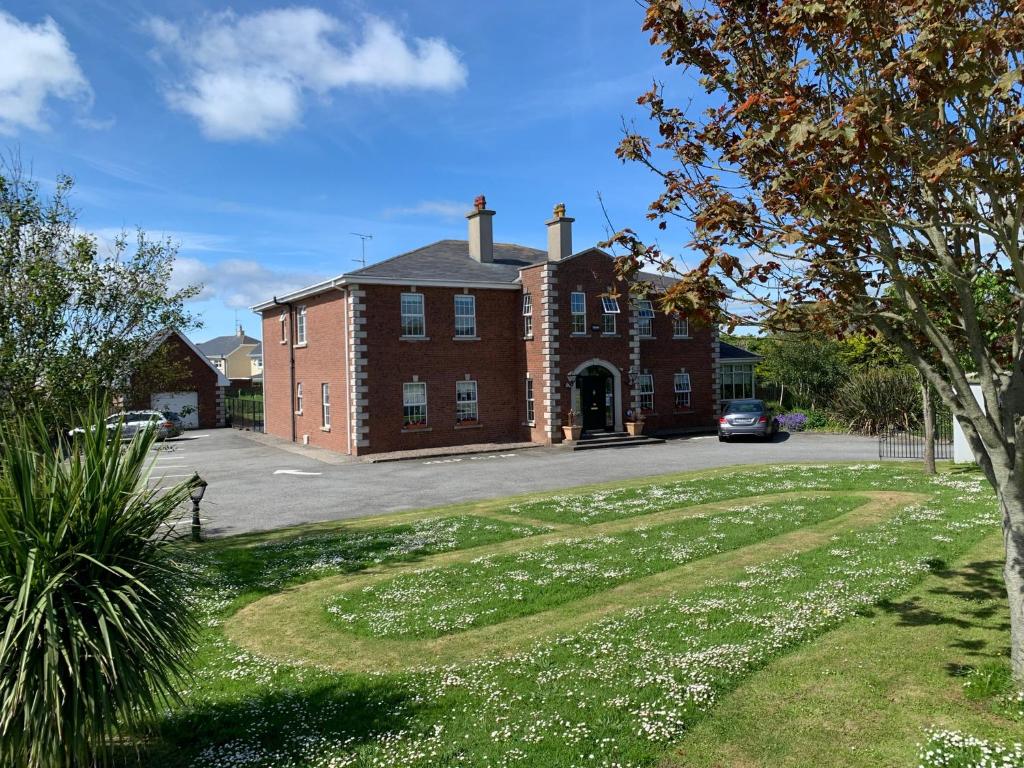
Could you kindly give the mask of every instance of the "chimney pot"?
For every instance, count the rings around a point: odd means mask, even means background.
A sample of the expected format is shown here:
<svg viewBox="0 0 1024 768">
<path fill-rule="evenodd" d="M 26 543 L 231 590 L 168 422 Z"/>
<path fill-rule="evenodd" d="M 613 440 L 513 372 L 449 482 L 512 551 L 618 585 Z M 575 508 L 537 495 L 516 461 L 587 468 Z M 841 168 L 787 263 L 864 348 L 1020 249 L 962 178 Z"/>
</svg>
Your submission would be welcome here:
<svg viewBox="0 0 1024 768">
<path fill-rule="evenodd" d="M 564 203 L 560 203 L 554 206 L 552 219 L 547 222 L 548 240 L 548 261 L 559 261 L 572 255 L 572 224 L 575 220 L 565 215 L 566 208 Z"/>
<path fill-rule="evenodd" d="M 468 222 L 468 244 L 470 256 L 475 260 L 482 263 L 493 263 L 493 228 L 492 219 L 496 212 L 486 209 L 486 198 L 481 194 L 474 200 L 474 209 L 466 215 Z"/>
</svg>

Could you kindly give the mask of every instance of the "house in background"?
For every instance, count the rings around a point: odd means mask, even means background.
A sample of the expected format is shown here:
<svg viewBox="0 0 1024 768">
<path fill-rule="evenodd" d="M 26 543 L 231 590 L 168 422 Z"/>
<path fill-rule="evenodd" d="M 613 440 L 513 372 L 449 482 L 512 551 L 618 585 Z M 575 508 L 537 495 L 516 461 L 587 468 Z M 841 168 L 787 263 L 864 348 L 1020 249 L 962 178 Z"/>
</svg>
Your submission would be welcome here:
<svg viewBox="0 0 1024 768">
<path fill-rule="evenodd" d="M 251 380 L 254 387 L 262 387 L 263 377 L 263 352 L 262 341 L 249 353 L 251 364 L 250 368 L 251 372 Z"/>
<path fill-rule="evenodd" d="M 242 326 L 239 325 L 234 335 L 217 337 L 198 344 L 198 348 L 217 369 L 229 379 L 234 388 L 247 388 L 252 384 L 253 368 L 251 353 L 260 344 L 260 340 L 246 335 Z"/>
<path fill-rule="evenodd" d="M 158 390 L 141 386 L 132 387 L 135 393 L 131 401 L 125 404 L 125 409 L 148 409 L 177 412 L 181 415 L 183 426 L 187 429 L 224 427 L 225 413 L 224 396 L 231 382 L 186 335 L 175 329 L 167 329 L 157 336 L 151 346 L 151 356 L 159 350 L 163 353 L 160 359 L 166 365 L 181 369 L 182 377 L 176 384 L 173 391 Z"/>
<path fill-rule="evenodd" d="M 572 251 L 572 222 L 560 204 L 547 224 L 547 251 L 493 241 L 492 212 L 481 196 L 468 216 L 468 240 L 443 240 L 254 306 L 263 323 L 265 431 L 289 439 L 354 454 L 512 441 L 561 443 L 564 427 L 574 422 L 593 435 L 622 432 L 625 424 L 642 416 L 647 434 L 704 430 L 716 425 L 718 392 L 718 328 L 700 326 L 655 310 L 657 296 L 633 296 L 615 273 L 613 257 L 597 248 Z M 659 289 L 668 285 L 660 275 L 643 275 Z"/>
<path fill-rule="evenodd" d="M 755 367 L 762 360 L 761 356 L 742 348 L 720 340 L 719 346 L 720 382 L 720 400 L 724 400 L 757 397 Z"/>
</svg>

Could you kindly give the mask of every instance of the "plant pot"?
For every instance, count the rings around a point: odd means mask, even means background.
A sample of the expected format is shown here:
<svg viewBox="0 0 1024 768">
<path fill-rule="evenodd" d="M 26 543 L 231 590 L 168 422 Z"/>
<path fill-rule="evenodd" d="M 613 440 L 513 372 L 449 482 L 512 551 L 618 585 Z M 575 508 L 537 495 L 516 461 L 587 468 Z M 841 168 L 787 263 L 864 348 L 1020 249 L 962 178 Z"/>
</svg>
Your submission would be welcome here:
<svg viewBox="0 0 1024 768">
<path fill-rule="evenodd" d="M 631 421 L 625 423 L 627 433 L 631 436 L 637 436 L 643 433 L 644 421 Z"/>
<path fill-rule="evenodd" d="M 565 441 L 576 441 L 580 439 L 582 432 L 582 426 L 578 425 L 572 426 L 562 426 Z"/>
</svg>

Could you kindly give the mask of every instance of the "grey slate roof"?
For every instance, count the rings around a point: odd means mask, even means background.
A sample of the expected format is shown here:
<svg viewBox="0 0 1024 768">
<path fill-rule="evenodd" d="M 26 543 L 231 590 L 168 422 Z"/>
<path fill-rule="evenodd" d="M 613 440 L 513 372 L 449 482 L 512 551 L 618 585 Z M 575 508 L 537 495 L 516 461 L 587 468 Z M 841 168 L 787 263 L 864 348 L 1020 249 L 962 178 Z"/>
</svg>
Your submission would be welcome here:
<svg viewBox="0 0 1024 768">
<path fill-rule="evenodd" d="M 376 278 L 394 278 L 404 280 L 436 280 L 440 278 L 462 282 L 515 282 L 520 268 L 545 261 L 548 256 L 545 251 L 512 244 L 494 243 L 494 259 L 492 263 L 479 263 L 469 255 L 468 240 L 442 240 L 346 274 L 353 282 L 361 276 Z"/>
<path fill-rule="evenodd" d="M 262 342 L 259 342 L 255 348 L 249 353 L 249 357 L 258 357 L 262 356 L 263 352 Z"/>
<path fill-rule="evenodd" d="M 226 356 L 243 344 L 259 344 L 260 340 L 247 335 L 240 337 L 235 334 L 217 337 L 205 342 L 196 344 L 197 348 L 208 357 L 219 357 Z"/>
<path fill-rule="evenodd" d="M 725 361 L 750 360 L 760 360 L 761 356 L 742 348 L 723 341 L 719 341 L 719 346 L 720 360 Z"/>
</svg>

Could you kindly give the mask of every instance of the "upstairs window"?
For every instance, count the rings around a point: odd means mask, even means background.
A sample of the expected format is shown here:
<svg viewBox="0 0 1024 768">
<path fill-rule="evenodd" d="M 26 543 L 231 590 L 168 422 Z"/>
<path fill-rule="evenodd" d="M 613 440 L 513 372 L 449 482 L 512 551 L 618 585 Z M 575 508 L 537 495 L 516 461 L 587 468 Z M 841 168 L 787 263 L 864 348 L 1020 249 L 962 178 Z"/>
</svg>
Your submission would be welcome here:
<svg viewBox="0 0 1024 768">
<path fill-rule="evenodd" d="M 602 333 L 605 335 L 615 335 L 617 331 L 617 316 L 620 312 L 617 300 L 611 297 L 602 297 Z"/>
<path fill-rule="evenodd" d="M 285 344 L 287 341 L 287 321 L 288 317 L 286 312 L 282 312 L 279 318 L 280 330 L 280 343 Z"/>
<path fill-rule="evenodd" d="M 645 299 L 639 299 L 634 302 L 637 310 L 637 331 L 639 336 L 644 337 L 649 337 L 653 336 L 653 325 L 654 311 L 652 301 Z"/>
<path fill-rule="evenodd" d="M 524 337 L 529 338 L 533 336 L 533 318 L 532 295 L 524 292 L 522 300 L 522 309 Z"/>
<path fill-rule="evenodd" d="M 425 427 L 427 423 L 427 388 L 425 382 L 408 382 L 403 384 L 403 427 Z"/>
<path fill-rule="evenodd" d="M 654 386 L 652 374 L 641 374 L 638 378 L 639 401 L 641 412 L 646 413 L 653 412 L 654 408 Z"/>
<path fill-rule="evenodd" d="M 478 419 L 477 381 L 456 381 L 456 424 L 475 423 Z"/>
<path fill-rule="evenodd" d="M 306 343 L 306 305 L 301 305 L 296 308 L 295 321 L 295 344 L 300 345 Z"/>
<path fill-rule="evenodd" d="M 587 330 L 586 319 L 586 295 L 582 292 L 571 292 L 571 307 L 572 321 L 571 334 L 586 334 Z"/>
<path fill-rule="evenodd" d="M 425 337 L 425 321 L 424 298 L 423 294 L 417 293 L 401 293 L 401 335 L 409 337 Z"/>
<path fill-rule="evenodd" d="M 673 338 L 689 338 L 690 335 L 689 330 L 688 318 L 677 315 L 673 317 Z"/>
<path fill-rule="evenodd" d="M 475 295 L 455 295 L 455 336 L 458 338 L 471 338 L 476 337 Z"/>
<path fill-rule="evenodd" d="M 330 406 L 330 385 L 327 383 L 322 383 L 322 428 L 329 429 L 331 425 Z"/>
<path fill-rule="evenodd" d="M 689 373 L 684 372 L 674 374 L 674 404 L 676 410 L 684 410 L 691 408 L 691 385 Z"/>
<path fill-rule="evenodd" d="M 302 383 L 298 382 L 296 385 L 295 396 L 295 410 L 296 414 L 302 414 L 303 410 L 303 392 Z"/>
</svg>

